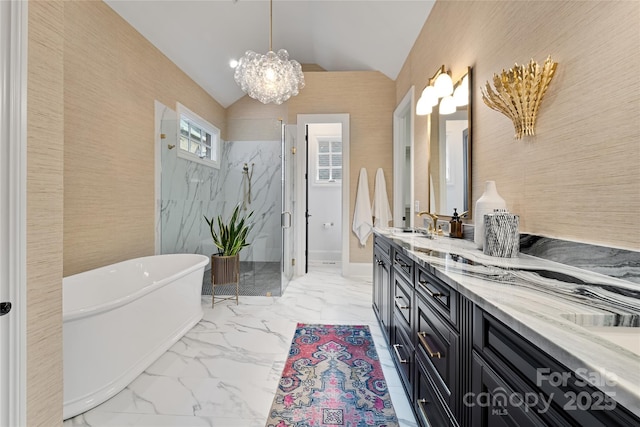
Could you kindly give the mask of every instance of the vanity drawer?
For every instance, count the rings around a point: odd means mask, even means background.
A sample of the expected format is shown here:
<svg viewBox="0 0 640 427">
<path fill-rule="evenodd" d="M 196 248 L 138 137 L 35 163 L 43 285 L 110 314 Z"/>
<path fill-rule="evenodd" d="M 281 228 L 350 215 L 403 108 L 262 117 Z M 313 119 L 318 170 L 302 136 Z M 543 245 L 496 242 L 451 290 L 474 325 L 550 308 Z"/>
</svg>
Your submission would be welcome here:
<svg viewBox="0 0 640 427">
<path fill-rule="evenodd" d="M 406 334 L 410 336 L 412 325 L 413 299 L 413 290 L 410 284 L 401 276 L 396 274 L 394 277 L 394 302 L 393 311 L 396 315 L 397 323 L 404 328 Z"/>
<path fill-rule="evenodd" d="M 390 243 L 383 238 L 374 235 L 374 249 L 376 249 L 389 260 L 391 260 L 391 247 Z"/>
<path fill-rule="evenodd" d="M 459 335 L 441 319 L 439 315 L 425 302 L 418 298 L 416 353 L 419 359 L 423 360 L 426 367 L 437 386 L 443 398 L 452 407 L 451 397 L 456 395 L 458 379 L 458 361 Z"/>
<path fill-rule="evenodd" d="M 417 281 L 416 288 L 419 294 L 426 300 L 457 329 L 458 293 L 449 286 L 422 268 L 417 268 Z"/>
<path fill-rule="evenodd" d="M 396 271 L 402 274 L 409 282 L 413 282 L 413 261 L 407 256 L 398 250 L 395 250 L 394 253 L 393 263 Z"/>
<path fill-rule="evenodd" d="M 397 326 L 398 322 L 398 317 L 396 316 L 394 320 L 393 332 L 391 346 L 390 350 L 404 387 L 408 397 L 412 396 L 413 368 L 415 357 L 414 349 L 408 337 L 405 333 L 403 328 Z"/>
<path fill-rule="evenodd" d="M 423 427 L 456 427 L 459 425 L 453 420 L 453 416 L 447 408 L 447 404 L 443 402 L 432 379 L 421 360 L 417 358 L 416 365 L 416 392 L 414 404 L 414 411 L 419 424 Z"/>
<path fill-rule="evenodd" d="M 551 402 L 550 410 L 538 414 L 549 426 L 577 425 L 594 427 L 640 425 L 640 420 L 602 391 L 592 386 L 570 369 L 564 366 L 527 340 L 481 309 L 475 306 L 473 325 L 473 346 L 487 363 L 506 383 L 519 392 L 529 391 Z M 589 377 L 603 373 L 585 369 L 584 374 Z M 534 411 L 541 408 L 530 409 Z"/>
</svg>

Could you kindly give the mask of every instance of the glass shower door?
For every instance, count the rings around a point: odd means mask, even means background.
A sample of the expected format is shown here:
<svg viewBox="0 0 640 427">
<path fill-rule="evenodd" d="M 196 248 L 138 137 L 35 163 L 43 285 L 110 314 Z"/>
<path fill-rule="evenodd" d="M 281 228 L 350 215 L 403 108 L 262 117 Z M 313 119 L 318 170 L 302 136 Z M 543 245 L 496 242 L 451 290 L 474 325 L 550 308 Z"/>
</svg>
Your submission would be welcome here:
<svg viewBox="0 0 640 427">
<path fill-rule="evenodd" d="M 294 266 L 294 244 L 293 221 L 296 206 L 294 198 L 295 192 L 294 180 L 295 172 L 295 154 L 294 150 L 295 146 L 296 126 L 282 124 L 282 152 L 281 156 L 282 184 L 282 250 L 281 289 L 283 294 L 293 276 Z"/>
</svg>

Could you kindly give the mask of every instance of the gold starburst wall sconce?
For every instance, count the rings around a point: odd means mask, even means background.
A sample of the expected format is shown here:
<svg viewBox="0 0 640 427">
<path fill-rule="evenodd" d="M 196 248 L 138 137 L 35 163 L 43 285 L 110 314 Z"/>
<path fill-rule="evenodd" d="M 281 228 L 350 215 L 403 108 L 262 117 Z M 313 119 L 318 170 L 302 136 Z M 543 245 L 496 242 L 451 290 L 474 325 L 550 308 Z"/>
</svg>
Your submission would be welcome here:
<svg viewBox="0 0 640 427">
<path fill-rule="evenodd" d="M 532 58 L 528 65 L 516 65 L 507 71 L 503 70 L 500 75 L 494 74 L 493 80 L 495 91 L 491 86 L 489 80 L 481 90 L 484 103 L 489 107 L 502 113 L 512 120 L 515 130 L 515 139 L 521 139 L 525 134 L 533 137 L 537 113 L 543 97 L 555 73 L 558 64 L 552 61 L 550 55 L 540 67 Z"/>
</svg>

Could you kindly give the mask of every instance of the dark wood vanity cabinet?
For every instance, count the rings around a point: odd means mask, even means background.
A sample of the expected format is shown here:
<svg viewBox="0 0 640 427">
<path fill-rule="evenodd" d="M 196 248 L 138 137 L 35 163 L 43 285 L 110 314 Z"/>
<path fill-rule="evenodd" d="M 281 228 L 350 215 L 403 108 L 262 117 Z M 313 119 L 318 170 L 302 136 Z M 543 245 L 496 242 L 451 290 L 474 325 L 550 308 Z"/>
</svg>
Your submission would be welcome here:
<svg viewBox="0 0 640 427">
<path fill-rule="evenodd" d="M 598 389 L 578 379 L 573 372 L 509 327 L 476 305 L 434 274 L 431 268 L 415 262 L 400 248 L 387 239 L 376 235 L 374 242 L 373 306 L 390 347 L 392 356 L 419 425 L 423 427 L 578 426 L 640 426 L 639 419 Z M 540 381 L 539 372 L 571 375 L 566 384 L 553 386 L 552 381 Z"/>
<path fill-rule="evenodd" d="M 388 341 L 391 333 L 391 281 L 391 244 L 380 238 L 374 237 L 374 250 L 373 291 L 373 308 L 381 325 L 383 333 Z"/>
<path fill-rule="evenodd" d="M 472 393 L 475 398 L 464 403 L 472 406 L 474 419 L 478 420 L 478 426 L 537 426 L 541 425 L 556 426 L 591 426 L 595 427 L 640 425 L 639 420 L 604 392 L 592 386 L 570 369 L 564 366 L 507 326 L 476 306 L 473 316 L 473 348 Z M 477 396 L 488 397 L 486 401 L 479 400 Z"/>
</svg>

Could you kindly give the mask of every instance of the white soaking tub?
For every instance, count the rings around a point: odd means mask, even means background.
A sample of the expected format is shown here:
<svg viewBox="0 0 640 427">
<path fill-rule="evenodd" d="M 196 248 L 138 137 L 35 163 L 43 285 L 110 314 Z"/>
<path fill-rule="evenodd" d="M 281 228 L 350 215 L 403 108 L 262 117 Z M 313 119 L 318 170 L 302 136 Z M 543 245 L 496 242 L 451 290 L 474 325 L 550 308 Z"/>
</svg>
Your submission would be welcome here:
<svg viewBox="0 0 640 427">
<path fill-rule="evenodd" d="M 208 257 L 194 254 L 174 254 L 144 257 L 125 261 L 63 278 L 63 331 L 64 401 L 63 418 L 67 419 L 99 405 L 123 389 L 178 340 L 202 318 L 201 291 L 204 270 L 208 263 Z"/>
</svg>

